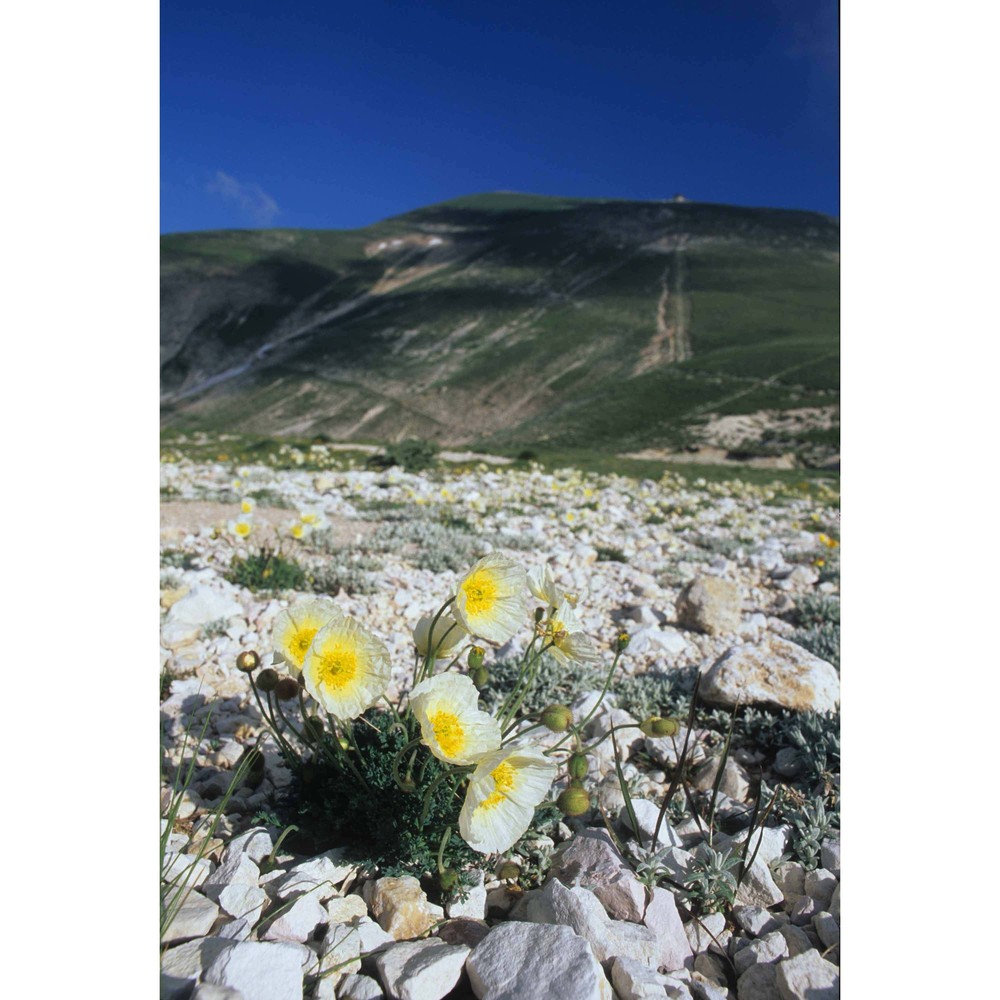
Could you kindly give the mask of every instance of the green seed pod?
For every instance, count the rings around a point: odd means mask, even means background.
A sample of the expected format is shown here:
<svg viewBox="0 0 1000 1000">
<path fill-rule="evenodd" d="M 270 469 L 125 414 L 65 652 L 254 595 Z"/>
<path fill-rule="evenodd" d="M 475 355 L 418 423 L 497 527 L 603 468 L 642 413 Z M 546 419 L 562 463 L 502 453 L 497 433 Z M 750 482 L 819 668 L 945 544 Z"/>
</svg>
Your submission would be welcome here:
<svg viewBox="0 0 1000 1000">
<path fill-rule="evenodd" d="M 299 685 L 296 679 L 289 677 L 283 677 L 279 681 L 275 689 L 275 695 L 278 700 L 283 701 L 291 701 L 298 697 Z"/>
<path fill-rule="evenodd" d="M 574 781 L 561 793 L 556 802 L 557 806 L 564 815 L 570 817 L 578 817 L 588 812 L 591 807 L 590 796 L 579 782 Z"/>
<path fill-rule="evenodd" d="M 652 729 L 654 737 L 668 737 L 675 736 L 679 733 L 680 725 L 676 719 L 670 718 L 658 718 L 653 720 Z"/>
<path fill-rule="evenodd" d="M 488 669 L 485 666 L 481 665 L 471 671 L 470 676 L 477 689 L 481 690 L 488 685 L 490 678 Z"/>
<path fill-rule="evenodd" d="M 266 668 L 257 675 L 256 682 L 259 689 L 266 693 L 272 691 L 278 686 L 280 679 L 278 673 L 272 668 Z"/>
<path fill-rule="evenodd" d="M 459 880 L 459 875 L 454 869 L 446 869 L 438 873 L 439 886 L 444 893 L 450 893 L 458 886 Z"/>
<path fill-rule="evenodd" d="M 589 770 L 589 764 L 586 756 L 582 754 L 578 754 L 574 753 L 569 759 L 568 764 L 568 770 L 569 776 L 573 779 L 581 779 L 585 777 Z"/>
<path fill-rule="evenodd" d="M 534 614 L 534 620 L 537 624 L 541 622 L 545 614 L 545 609 L 542 607 L 536 607 Z"/>
<path fill-rule="evenodd" d="M 662 720 L 656 716 L 650 716 L 641 722 L 639 726 L 641 732 L 648 737 L 654 737 L 654 725 Z"/>
<path fill-rule="evenodd" d="M 624 651 L 628 646 L 630 642 L 630 635 L 626 632 L 620 632 L 616 638 L 616 648 L 618 652 Z"/>
<path fill-rule="evenodd" d="M 246 650 L 237 655 L 236 660 L 236 667 L 241 671 L 247 673 L 251 673 L 260 665 L 260 658 L 256 651 L 252 650 Z"/>
<path fill-rule="evenodd" d="M 521 867 L 513 861 L 507 860 L 500 863 L 496 870 L 496 877 L 502 881 L 515 881 L 520 878 L 521 872 Z"/>
<path fill-rule="evenodd" d="M 567 706 L 559 704 L 553 704 L 546 707 L 542 712 L 540 716 L 541 723 L 553 732 L 558 733 L 565 732 L 573 722 L 572 712 Z"/>
<path fill-rule="evenodd" d="M 483 664 L 485 653 L 485 648 L 474 644 L 469 651 L 467 659 L 468 666 L 470 671 L 474 671 L 480 668 Z"/>
</svg>

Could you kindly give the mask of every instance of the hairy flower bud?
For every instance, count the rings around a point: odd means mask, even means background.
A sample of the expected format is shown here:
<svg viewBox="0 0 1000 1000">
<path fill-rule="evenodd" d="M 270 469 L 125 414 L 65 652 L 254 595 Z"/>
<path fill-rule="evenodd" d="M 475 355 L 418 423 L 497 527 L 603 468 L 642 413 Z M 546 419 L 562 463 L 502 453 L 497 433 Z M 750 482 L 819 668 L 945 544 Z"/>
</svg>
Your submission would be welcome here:
<svg viewBox="0 0 1000 1000">
<path fill-rule="evenodd" d="M 278 673 L 272 668 L 265 668 L 257 675 L 256 682 L 259 689 L 266 693 L 272 691 L 277 687 L 280 680 Z"/>
<path fill-rule="evenodd" d="M 574 753 L 569 759 L 568 764 L 568 770 L 569 776 L 573 779 L 582 779 L 588 774 L 589 766 L 586 755 Z"/>
<path fill-rule="evenodd" d="M 565 732 L 573 722 L 572 712 L 567 706 L 559 704 L 551 704 L 544 709 L 540 716 L 541 723 L 553 732 L 558 733 Z"/>
<path fill-rule="evenodd" d="M 565 816 L 578 817 L 588 812 L 591 806 L 590 796 L 579 782 L 574 781 L 561 793 L 556 802 L 557 806 Z"/>
<path fill-rule="evenodd" d="M 488 669 L 485 666 L 481 665 L 470 672 L 470 676 L 477 689 L 481 690 L 488 685 L 490 678 Z"/>
<path fill-rule="evenodd" d="M 468 654 L 467 661 L 470 672 L 482 667 L 486 650 L 482 647 L 474 644 L 470 649 Z"/>
<path fill-rule="evenodd" d="M 658 718 L 653 721 L 652 729 L 655 737 L 668 737 L 675 736 L 679 733 L 680 725 L 676 719 L 670 718 Z"/>
<path fill-rule="evenodd" d="M 458 886 L 459 880 L 459 875 L 454 869 L 446 868 L 438 873 L 439 886 L 444 893 L 449 894 Z"/>
<path fill-rule="evenodd" d="M 290 701 L 298 697 L 299 685 L 297 680 L 291 677 L 282 677 L 276 686 L 275 691 L 276 698 L 281 701 Z"/>
<path fill-rule="evenodd" d="M 616 648 L 618 652 L 624 651 L 628 646 L 630 642 L 630 635 L 626 632 L 620 632 L 616 638 Z"/>
<path fill-rule="evenodd" d="M 534 620 L 536 623 L 540 623 L 544 616 L 546 610 L 542 607 L 536 607 L 534 614 Z"/>
<path fill-rule="evenodd" d="M 246 650 L 237 655 L 236 660 L 236 667 L 241 671 L 247 673 L 251 673 L 260 665 L 260 658 L 257 652 L 253 650 Z"/>
<path fill-rule="evenodd" d="M 502 881 L 515 881 L 521 876 L 521 869 L 519 865 L 514 862 L 509 860 L 505 860 L 499 864 L 496 870 L 496 877 Z"/>
</svg>

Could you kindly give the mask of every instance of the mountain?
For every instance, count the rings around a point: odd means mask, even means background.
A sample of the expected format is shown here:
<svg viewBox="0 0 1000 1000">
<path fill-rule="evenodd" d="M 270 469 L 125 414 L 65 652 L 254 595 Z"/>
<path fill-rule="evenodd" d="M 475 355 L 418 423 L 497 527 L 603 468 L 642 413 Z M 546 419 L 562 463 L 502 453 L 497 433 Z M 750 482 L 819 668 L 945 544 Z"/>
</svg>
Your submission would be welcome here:
<svg viewBox="0 0 1000 1000">
<path fill-rule="evenodd" d="M 454 199 L 353 231 L 288 230 L 224 231 L 168 235 L 161 237 L 161 409 L 164 428 L 225 430 L 267 435 L 389 441 L 411 436 L 509 451 L 541 445 L 613 451 L 680 445 L 716 435 L 759 440 L 835 448 L 839 381 L 839 221 L 813 212 L 739 207 L 674 200 L 651 202 L 571 199 L 498 193 Z"/>
</svg>

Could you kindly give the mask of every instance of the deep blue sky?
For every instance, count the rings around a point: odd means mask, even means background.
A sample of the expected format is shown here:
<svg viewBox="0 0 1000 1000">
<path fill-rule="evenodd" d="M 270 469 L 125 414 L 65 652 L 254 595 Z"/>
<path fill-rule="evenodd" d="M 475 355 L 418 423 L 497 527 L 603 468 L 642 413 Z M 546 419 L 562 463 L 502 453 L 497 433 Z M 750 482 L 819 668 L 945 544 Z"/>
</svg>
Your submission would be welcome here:
<svg viewBox="0 0 1000 1000">
<path fill-rule="evenodd" d="M 461 194 L 503 189 L 555 195 L 657 199 L 681 192 L 693 200 L 812 209 L 839 215 L 837 3 L 833 0 L 661 0 L 606 2 L 550 0 L 357 0 L 351 3 L 165 0 L 161 7 L 161 231 L 263 226 L 351 228 Z"/>
</svg>

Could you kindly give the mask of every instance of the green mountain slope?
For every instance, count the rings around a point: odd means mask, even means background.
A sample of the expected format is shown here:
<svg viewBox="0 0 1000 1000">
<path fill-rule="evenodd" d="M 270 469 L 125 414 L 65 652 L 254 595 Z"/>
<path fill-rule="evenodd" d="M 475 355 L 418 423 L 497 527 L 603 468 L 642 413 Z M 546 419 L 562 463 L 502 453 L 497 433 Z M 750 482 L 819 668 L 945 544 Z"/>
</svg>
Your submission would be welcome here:
<svg viewBox="0 0 1000 1000">
<path fill-rule="evenodd" d="M 491 193 L 431 206 L 355 231 L 229 231 L 172 235 L 161 238 L 161 404 L 165 427 L 372 440 L 418 436 L 503 450 L 540 444 L 614 451 L 677 444 L 698 435 L 708 416 L 835 407 L 839 397 L 839 223 L 821 214 L 681 202 L 587 201 Z"/>
</svg>

